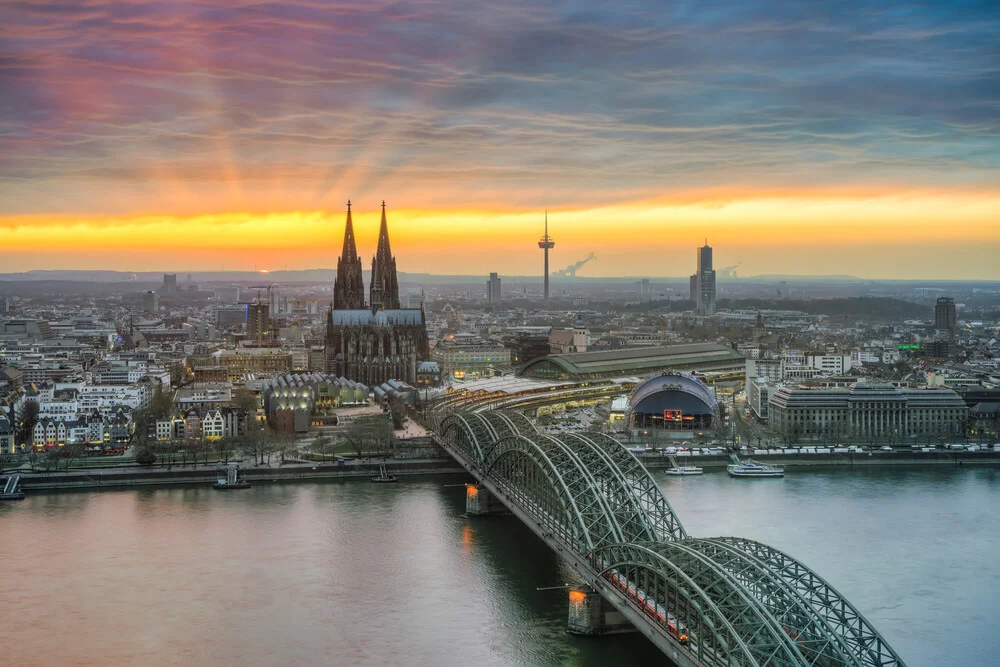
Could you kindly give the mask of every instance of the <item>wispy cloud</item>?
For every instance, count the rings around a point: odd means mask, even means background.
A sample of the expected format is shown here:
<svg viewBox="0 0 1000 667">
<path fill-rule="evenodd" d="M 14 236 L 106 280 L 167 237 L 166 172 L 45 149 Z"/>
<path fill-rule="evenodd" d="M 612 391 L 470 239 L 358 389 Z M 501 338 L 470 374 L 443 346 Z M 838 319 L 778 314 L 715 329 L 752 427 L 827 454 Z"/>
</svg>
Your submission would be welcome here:
<svg viewBox="0 0 1000 667">
<path fill-rule="evenodd" d="M 1000 10 L 995 3 L 885 3 L 875 12 L 868 3 L 608 3 L 322 2 L 112 2 L 69 0 L 62 2 L 9 2 L 0 7 L 0 153 L 0 214 L 162 211 L 293 209 L 338 206 L 345 193 L 358 197 L 388 193 L 413 205 L 536 205 L 556 199 L 594 203 L 705 186 L 854 186 L 876 182 L 897 187 L 996 186 L 1000 135 Z"/>
</svg>

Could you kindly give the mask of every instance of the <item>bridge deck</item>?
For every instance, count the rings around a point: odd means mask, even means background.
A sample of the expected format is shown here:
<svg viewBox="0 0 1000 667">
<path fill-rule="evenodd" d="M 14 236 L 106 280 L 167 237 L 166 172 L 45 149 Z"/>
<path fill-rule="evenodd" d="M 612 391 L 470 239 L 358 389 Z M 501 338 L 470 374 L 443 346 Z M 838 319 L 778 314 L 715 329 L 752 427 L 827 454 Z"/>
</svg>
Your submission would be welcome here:
<svg viewBox="0 0 1000 667">
<path fill-rule="evenodd" d="M 760 543 L 737 538 L 696 539 L 689 537 L 661 491 L 642 464 L 618 442 L 599 434 L 541 435 L 522 413 L 497 411 L 448 415 L 438 429 L 440 444 L 488 491 L 574 568 L 579 576 L 678 665 L 774 666 L 854 665 L 874 667 L 893 667 L 904 663 L 863 615 L 817 574 L 792 557 Z M 684 644 L 670 631 L 689 636 Z"/>
</svg>

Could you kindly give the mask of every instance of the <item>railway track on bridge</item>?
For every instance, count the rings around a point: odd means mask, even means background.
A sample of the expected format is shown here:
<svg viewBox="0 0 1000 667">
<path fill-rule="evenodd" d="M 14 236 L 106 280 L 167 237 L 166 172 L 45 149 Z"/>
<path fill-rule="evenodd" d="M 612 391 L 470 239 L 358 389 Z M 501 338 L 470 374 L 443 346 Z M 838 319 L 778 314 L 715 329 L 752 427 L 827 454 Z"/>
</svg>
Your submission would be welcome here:
<svg viewBox="0 0 1000 667">
<path fill-rule="evenodd" d="M 678 665 L 851 665 L 888 667 L 905 664 L 862 614 L 818 575 L 797 560 L 766 545 L 735 537 L 696 539 L 689 536 L 662 493 L 640 462 L 618 442 L 601 435 L 542 435 L 521 412 L 496 412 L 450 414 L 438 424 L 439 443 L 477 480 L 476 494 L 489 494 L 489 499 L 503 504 L 565 560 L 591 588 L 588 593 L 609 604 Z M 679 628 L 685 628 L 689 640 L 681 642 Z M 576 603 L 589 603 L 585 592 Z"/>
</svg>

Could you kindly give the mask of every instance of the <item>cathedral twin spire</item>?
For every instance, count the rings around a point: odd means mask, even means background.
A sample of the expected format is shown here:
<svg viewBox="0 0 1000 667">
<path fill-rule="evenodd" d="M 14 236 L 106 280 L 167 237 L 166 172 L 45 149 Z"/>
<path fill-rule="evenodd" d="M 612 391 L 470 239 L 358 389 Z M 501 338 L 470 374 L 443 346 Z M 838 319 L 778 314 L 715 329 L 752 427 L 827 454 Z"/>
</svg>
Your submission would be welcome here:
<svg viewBox="0 0 1000 667">
<path fill-rule="evenodd" d="M 351 204 L 348 200 L 348 206 L 343 249 L 337 265 L 337 274 L 334 285 L 334 310 L 357 310 L 365 308 L 364 290 L 361 260 L 357 252 L 351 213 Z M 391 254 L 384 200 L 383 200 L 380 229 L 376 253 L 373 259 L 369 295 L 369 303 L 372 308 L 393 309 L 400 308 L 395 258 Z"/>
</svg>

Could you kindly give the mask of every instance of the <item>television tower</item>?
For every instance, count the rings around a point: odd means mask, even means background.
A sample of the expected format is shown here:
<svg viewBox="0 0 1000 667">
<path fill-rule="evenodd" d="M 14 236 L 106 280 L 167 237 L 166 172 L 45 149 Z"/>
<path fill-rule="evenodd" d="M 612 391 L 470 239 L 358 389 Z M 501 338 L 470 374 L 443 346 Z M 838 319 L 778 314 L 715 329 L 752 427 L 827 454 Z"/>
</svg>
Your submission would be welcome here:
<svg viewBox="0 0 1000 667">
<path fill-rule="evenodd" d="M 554 247 L 555 243 L 548 234 L 547 225 L 547 209 L 545 215 L 545 233 L 538 243 L 538 247 L 544 250 L 544 304 L 547 309 L 549 306 L 549 250 Z"/>
</svg>

